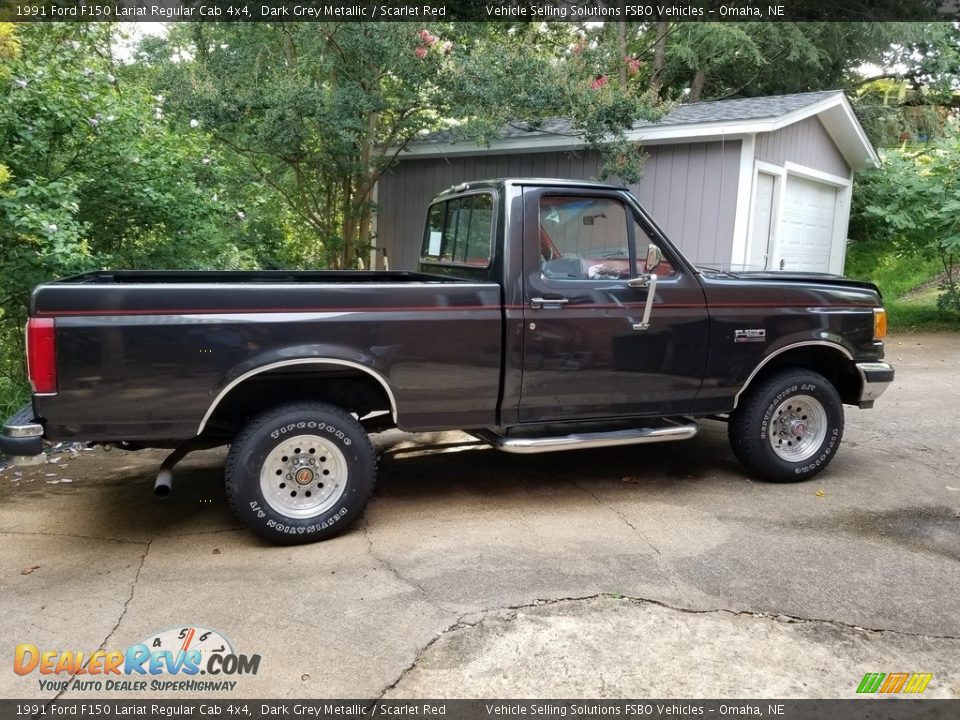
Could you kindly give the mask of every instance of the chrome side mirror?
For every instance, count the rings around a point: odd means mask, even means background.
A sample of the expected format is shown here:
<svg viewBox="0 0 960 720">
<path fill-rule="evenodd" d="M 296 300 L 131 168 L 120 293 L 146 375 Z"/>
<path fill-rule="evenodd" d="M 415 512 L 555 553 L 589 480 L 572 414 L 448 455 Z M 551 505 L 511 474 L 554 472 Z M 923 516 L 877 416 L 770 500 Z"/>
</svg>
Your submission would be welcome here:
<svg viewBox="0 0 960 720">
<path fill-rule="evenodd" d="M 662 261 L 662 253 L 658 246 L 651 244 L 649 244 L 645 263 L 646 265 L 645 269 L 647 273 L 653 273 Z"/>
</svg>

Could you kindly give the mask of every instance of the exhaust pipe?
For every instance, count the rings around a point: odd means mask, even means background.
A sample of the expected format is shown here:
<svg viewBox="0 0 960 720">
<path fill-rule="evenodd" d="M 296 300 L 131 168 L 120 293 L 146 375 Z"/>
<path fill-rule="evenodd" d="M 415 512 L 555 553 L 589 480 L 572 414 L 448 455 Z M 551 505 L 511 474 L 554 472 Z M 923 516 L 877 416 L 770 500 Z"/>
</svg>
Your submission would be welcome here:
<svg viewBox="0 0 960 720">
<path fill-rule="evenodd" d="M 154 487 L 155 495 L 159 498 L 166 498 L 172 493 L 172 479 L 173 481 L 172 469 L 161 467 L 156 479 Z"/>
<path fill-rule="evenodd" d="M 166 498 L 172 493 L 173 467 L 189 453 L 195 450 L 213 448 L 223 443 L 206 439 L 195 438 L 180 445 L 169 454 L 161 464 L 154 485 L 154 493 L 159 498 Z"/>
</svg>

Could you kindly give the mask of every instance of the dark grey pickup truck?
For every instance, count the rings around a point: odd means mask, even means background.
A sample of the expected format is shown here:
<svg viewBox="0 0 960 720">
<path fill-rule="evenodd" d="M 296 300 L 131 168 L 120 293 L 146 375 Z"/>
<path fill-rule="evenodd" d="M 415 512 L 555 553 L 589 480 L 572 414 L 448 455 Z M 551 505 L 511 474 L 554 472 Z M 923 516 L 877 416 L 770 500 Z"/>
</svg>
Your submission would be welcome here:
<svg viewBox="0 0 960 720">
<path fill-rule="evenodd" d="M 883 360 L 886 317 L 876 287 L 829 275 L 737 274 L 695 267 L 681 256 L 629 192 L 608 185 L 550 180 L 497 180 L 461 184 L 441 194 L 427 209 L 420 272 L 97 272 L 40 285 L 32 295 L 27 333 L 32 404 L 5 424 L 0 447 L 15 463 L 43 458 L 43 441 L 79 440 L 127 448 L 166 447 L 173 450 L 158 472 L 157 493 L 169 492 L 173 465 L 192 449 L 229 444 L 225 485 L 232 508 L 257 533 L 276 543 L 299 543 L 331 537 L 358 518 L 374 487 L 377 461 L 367 434 L 395 426 L 410 431 L 462 429 L 506 452 L 530 453 L 687 439 L 697 434 L 697 417 L 725 420 L 734 452 L 751 473 L 771 481 L 805 480 L 825 468 L 839 449 L 844 423 L 843 403 L 868 409 L 893 379 L 893 368 Z"/>
</svg>

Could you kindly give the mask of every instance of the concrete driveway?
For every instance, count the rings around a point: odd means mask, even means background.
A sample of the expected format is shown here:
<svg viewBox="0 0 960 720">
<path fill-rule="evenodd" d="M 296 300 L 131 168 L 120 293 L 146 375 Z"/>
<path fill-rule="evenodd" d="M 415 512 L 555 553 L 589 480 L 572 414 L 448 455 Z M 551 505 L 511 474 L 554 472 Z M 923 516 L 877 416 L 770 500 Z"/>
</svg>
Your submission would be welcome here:
<svg viewBox="0 0 960 720">
<path fill-rule="evenodd" d="M 499 454 L 457 434 L 413 438 L 397 433 L 383 434 L 380 485 L 362 521 L 345 535 L 329 542 L 294 548 L 271 547 L 237 525 L 224 500 L 220 451 L 195 454 L 180 465 L 170 500 L 156 501 L 150 489 L 162 452 L 85 451 L 61 453 L 56 464 L 0 475 L 0 697 L 53 697 L 57 690 L 40 690 L 38 672 L 21 677 L 12 672 L 12 648 L 20 642 L 58 650 L 123 649 L 166 628 L 197 626 L 219 630 L 239 653 L 261 655 L 259 673 L 238 678 L 232 696 L 263 697 L 851 697 L 866 672 L 933 672 L 925 697 L 960 697 L 960 334 L 895 336 L 887 345 L 898 379 L 873 411 L 848 410 L 844 447 L 826 473 L 804 484 L 774 485 L 750 480 L 728 450 L 724 425 L 707 421 L 697 439 L 684 443 L 528 457 Z M 201 693 L 147 692 L 144 697 L 198 697 Z"/>
</svg>

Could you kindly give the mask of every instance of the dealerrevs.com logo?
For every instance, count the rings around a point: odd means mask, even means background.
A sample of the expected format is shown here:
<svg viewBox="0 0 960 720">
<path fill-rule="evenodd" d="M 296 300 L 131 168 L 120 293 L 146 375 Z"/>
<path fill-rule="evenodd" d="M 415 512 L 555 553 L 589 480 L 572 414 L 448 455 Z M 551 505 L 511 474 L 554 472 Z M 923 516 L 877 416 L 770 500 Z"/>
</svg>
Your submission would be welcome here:
<svg viewBox="0 0 960 720">
<path fill-rule="evenodd" d="M 96 650 L 92 651 L 43 649 L 31 643 L 18 644 L 15 649 L 13 669 L 17 675 L 27 676 L 37 672 L 39 689 L 43 691 L 62 691 L 67 690 L 104 692 L 157 691 L 233 691 L 238 683 L 233 677 L 257 674 L 262 656 L 237 654 L 229 640 L 217 631 L 199 626 L 184 626 L 155 633 L 123 650 Z"/>
</svg>

